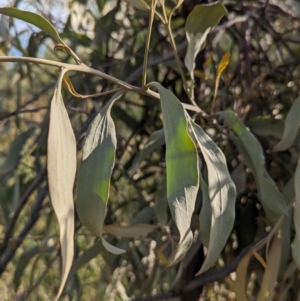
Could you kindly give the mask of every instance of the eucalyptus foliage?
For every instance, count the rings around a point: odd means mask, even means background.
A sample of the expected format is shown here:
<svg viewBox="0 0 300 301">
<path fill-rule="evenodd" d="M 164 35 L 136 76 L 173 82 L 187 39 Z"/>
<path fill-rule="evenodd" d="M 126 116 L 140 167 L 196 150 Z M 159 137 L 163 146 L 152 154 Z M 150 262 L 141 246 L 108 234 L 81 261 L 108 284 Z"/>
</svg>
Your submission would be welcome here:
<svg viewBox="0 0 300 301">
<path fill-rule="evenodd" d="M 258 300 L 287 300 L 291 293 L 300 295 L 295 286 L 300 266 L 300 194 L 299 187 L 300 169 L 298 136 L 299 118 L 299 96 L 292 104 L 278 134 L 266 129 L 271 119 L 262 115 L 259 123 L 252 120 L 247 125 L 247 105 L 241 110 L 238 105 L 222 104 L 222 95 L 228 92 L 222 85 L 222 76 L 233 63 L 241 64 L 233 44 L 229 52 L 213 53 L 204 60 L 201 72 L 197 60 L 212 35 L 241 22 L 257 16 L 251 11 L 241 21 L 229 0 L 228 7 L 220 2 L 196 5 L 186 16 L 185 25 L 176 19 L 187 2 L 128 0 L 115 3 L 117 7 L 105 12 L 106 1 L 99 1 L 95 4 L 100 12 L 97 25 L 100 31 L 94 38 L 84 35 L 72 36 L 67 30 L 62 34 L 44 16 L 12 7 L 0 8 L 0 14 L 24 21 L 40 29 L 44 39 L 49 36 L 54 40 L 55 60 L 28 56 L 25 50 L 22 56 L 0 56 L 0 62 L 22 63 L 30 70 L 34 64 L 36 72 L 45 72 L 45 66 L 56 67 L 56 73 L 51 69 L 50 76 L 56 80 L 50 105 L 46 131 L 32 127 L 24 130 L 9 143 L 6 156 L 0 163 L 2 210 L 1 225 L 3 236 L 1 250 L 0 273 L 4 272 L 17 249 L 21 255 L 14 271 L 13 280 L 17 294 L 22 300 L 34 295 L 48 270 L 37 279 L 34 275 L 36 269 L 32 268 L 29 288 L 18 293 L 28 266 L 25 262 L 38 261 L 43 257 L 49 266 L 57 259 L 55 251 L 59 250 L 61 263 L 53 270 L 56 278 L 60 273 L 60 284 L 54 281 L 55 291 L 47 291 L 48 299 L 61 300 L 66 293 L 71 299 L 75 290 L 80 299 L 80 270 L 102 254 L 101 277 L 107 275 L 106 267 L 112 262 L 111 280 L 102 289 L 107 299 L 110 294 L 118 301 L 141 295 L 150 295 L 156 288 L 162 295 L 156 300 L 176 296 L 184 300 L 198 300 L 200 293 L 196 290 L 196 297 L 185 296 L 205 285 L 208 296 L 211 282 L 235 272 L 236 277 L 230 288 L 235 294 L 237 300 L 246 300 L 250 295 Z M 115 72 L 101 71 L 96 67 L 108 31 L 116 40 L 129 33 L 124 29 L 115 35 L 119 25 L 111 20 L 118 10 L 128 22 L 148 19 L 147 27 L 143 26 L 143 34 L 136 32 L 132 38 L 139 41 L 131 50 L 144 46 L 143 56 L 132 56 L 126 62 L 127 48 L 120 43 L 116 50 L 110 43 L 106 43 L 106 60 L 122 55 L 125 68 L 116 63 Z M 156 62 L 150 60 L 156 34 L 163 31 L 173 53 L 157 63 L 165 77 L 149 68 Z M 26 249 L 21 249 L 20 244 L 40 215 L 45 240 Z M 281 153 L 291 151 L 294 163 L 289 175 L 278 179 L 279 171 L 270 170 L 270 165 L 277 166 L 287 160 Z M 35 165 L 41 171 L 31 177 L 28 171 L 22 173 L 21 165 L 30 165 L 30 159 L 26 160 L 23 149 L 25 144 L 30 157 L 36 151 Z M 22 229 L 20 215 L 33 195 L 38 198 L 33 204 L 28 226 Z M 185 57 L 176 45 L 174 32 L 177 25 L 185 31 L 187 42 L 183 43 Z M 90 44 L 95 66 L 85 62 L 87 53 L 73 44 L 74 39 L 79 39 L 83 48 Z M 247 287 L 252 269 L 260 280 L 256 292 L 248 292 Z M 214 69 L 211 88 L 201 90 L 201 81 L 206 82 L 210 68 Z M 101 82 L 82 89 L 83 81 L 77 81 L 79 76 L 91 81 L 94 77 Z M 44 155 L 38 144 L 38 138 L 47 136 L 47 149 Z M 135 265 L 143 270 L 144 283 L 133 285 L 141 273 L 133 270 Z M 143 102 L 148 104 L 139 121 L 134 117 Z M 140 76 L 134 77 L 130 62 L 137 62 Z M 260 136 L 265 137 L 274 136 L 269 150 Z M 252 256 L 261 266 L 258 271 L 250 265 Z M 8 243 L 18 233 L 15 228 L 21 233 L 15 245 Z M 170 72 L 177 75 L 172 90 L 167 82 L 173 80 Z M 55 213 L 56 221 L 47 216 L 45 208 Z M 274 5 L 267 3 L 262 12 L 274 9 Z M 89 23 L 93 12 L 87 12 L 85 25 Z M 187 271 L 192 267 L 192 279 L 187 281 Z M 208 100 L 198 101 L 209 89 Z M 118 73 L 127 75 L 132 74 L 128 79 L 117 77 Z M 52 208 L 45 205 L 48 193 Z M 290 290 L 283 290 L 283 283 L 289 283 Z M 160 278 L 168 284 L 164 286 L 159 283 Z M 131 113 L 128 104 L 136 106 Z M 269 165 L 269 154 L 275 154 Z M 80 109 L 72 111 L 72 103 Z M 218 57 L 215 65 L 209 62 Z M 148 125 L 142 121 L 150 117 Z M 66 24 L 72 24 L 72 15 Z M 88 104 L 79 104 L 75 98 Z M 74 9 L 81 4 L 74 2 Z M 58 237 L 58 244 L 52 239 Z"/>
</svg>

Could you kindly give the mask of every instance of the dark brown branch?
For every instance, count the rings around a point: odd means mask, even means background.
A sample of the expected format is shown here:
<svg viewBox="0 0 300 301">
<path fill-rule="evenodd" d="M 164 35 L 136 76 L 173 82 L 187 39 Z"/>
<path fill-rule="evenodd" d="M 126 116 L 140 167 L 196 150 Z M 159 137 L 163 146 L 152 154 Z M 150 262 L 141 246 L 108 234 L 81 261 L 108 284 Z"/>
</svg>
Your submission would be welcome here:
<svg viewBox="0 0 300 301">
<path fill-rule="evenodd" d="M 164 293 L 151 296 L 134 297 L 129 301 L 154 301 L 163 300 L 174 297 L 179 296 L 183 293 L 189 292 L 195 289 L 208 283 L 212 283 L 213 282 L 224 278 L 231 273 L 235 271 L 239 263 L 244 257 L 246 255 L 253 249 L 260 245 L 267 236 L 268 234 L 267 232 L 260 240 L 251 244 L 242 250 L 232 262 L 227 266 L 221 269 L 216 269 L 208 271 L 195 278 L 184 286 L 180 292 L 171 291 Z"/>
<path fill-rule="evenodd" d="M 31 215 L 28 220 L 18 237 L 15 241 L 13 247 L 8 246 L 7 243 L 3 245 L 6 247 L 6 251 L 3 257 L 1 258 L 0 263 L 0 273 L 1 275 L 4 271 L 6 266 L 10 261 L 14 255 L 16 251 L 21 244 L 23 240 L 34 225 L 37 220 L 38 220 L 40 211 L 42 207 L 43 202 L 46 196 L 48 191 L 48 187 L 44 187 L 40 192 L 33 207 Z"/>
<path fill-rule="evenodd" d="M 25 110 L 21 110 L 30 104 L 32 104 L 37 101 L 38 101 L 41 96 L 43 95 L 49 90 L 54 87 L 55 83 L 50 83 L 52 84 L 49 84 L 45 87 L 42 89 L 30 99 L 27 101 L 22 105 L 18 106 L 18 108 L 14 111 L 9 113 L 3 114 L 5 115 L 0 116 L 0 121 L 4 120 L 22 113 L 30 112 L 34 112 L 35 111 Z"/>
<path fill-rule="evenodd" d="M 23 208 L 28 201 L 30 196 L 37 188 L 39 184 L 43 181 L 45 176 L 46 176 L 46 172 L 44 168 L 37 176 L 35 179 L 28 188 L 23 195 L 17 208 L 15 211 L 6 231 L 5 236 L 1 245 L 0 250 L 0 254 L 3 254 L 14 229 L 16 223 Z M 1 270 L 0 273 L 1 275 Z"/>
</svg>

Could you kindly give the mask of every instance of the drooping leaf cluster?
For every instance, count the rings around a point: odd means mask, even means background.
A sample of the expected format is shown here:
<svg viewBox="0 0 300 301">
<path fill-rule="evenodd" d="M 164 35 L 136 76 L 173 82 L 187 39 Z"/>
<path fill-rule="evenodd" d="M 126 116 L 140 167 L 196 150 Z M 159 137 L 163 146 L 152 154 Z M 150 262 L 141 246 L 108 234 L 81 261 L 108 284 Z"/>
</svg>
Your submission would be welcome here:
<svg viewBox="0 0 300 301">
<path fill-rule="evenodd" d="M 0 115 L 1 133 L 12 132 L 12 116 L 19 134 L 5 143 L 4 159 L 0 162 L 1 200 L 3 238 L 1 246 L 0 274 L 12 270 L 15 295 L 23 299 L 34 298 L 42 286 L 58 301 L 65 293 L 71 298 L 85 298 L 85 276 L 95 282 L 100 275 L 103 280 L 101 292 L 105 299 L 120 300 L 155 291 L 186 300 L 197 300 L 201 292 L 208 296 L 219 293 L 213 290 L 211 282 L 236 270 L 234 283 L 230 277 L 223 279 L 228 292 L 234 292 L 237 300 L 247 300 L 248 296 L 261 300 L 284 300 L 299 293 L 295 287 L 300 266 L 299 191 L 299 153 L 298 132 L 299 100 L 295 83 L 300 77 L 293 64 L 299 64 L 295 38 L 277 31 L 288 14 L 298 24 L 297 15 L 288 7 L 268 4 L 253 8 L 249 2 L 236 9 L 235 2 L 201 4 L 191 7 L 185 1 L 136 1 L 116 2 L 111 9 L 108 3 L 100 1 L 85 6 L 75 0 L 62 34 L 45 18 L 38 14 L 10 7 L 0 8 L 0 14 L 28 22 L 43 31 L 32 35 L 25 50 L 17 36 L 12 40 L 23 57 L 1 56 L 0 62 L 25 63 L 27 83 L 17 78 L 17 91 L 38 90 L 39 83 L 48 84 L 29 101 L 25 101 L 17 92 L 15 110 L 6 109 Z M 58 276 L 60 270 L 60 285 L 49 288 L 40 284 Z M 261 280 L 250 293 L 246 288 L 247 284 L 253 282 L 252 273 Z M 44 106 L 39 109 L 29 107 L 40 98 Z M 45 47 L 54 48 L 42 54 L 38 44 L 43 41 Z M 14 74 L 20 64 L 15 64 L 5 70 Z M 292 105 L 287 106 L 281 95 L 289 96 Z M 30 281 L 23 288 L 21 284 L 28 273 Z M 8 41 L 2 40 L 4 52 L 8 53 Z M 275 50 L 268 38 L 276 42 L 279 50 Z M 275 77 L 272 68 L 280 70 Z M 37 268 L 41 261 L 45 266 L 41 269 Z M 52 90 L 52 99 L 45 94 Z M 32 269 L 24 262 L 33 263 Z M 271 12 L 276 21 L 268 17 Z M 259 269 L 252 263 L 256 259 Z M 283 76 L 288 70 L 288 80 Z M 77 32 L 70 31 L 73 25 Z M 31 118 L 22 118 L 29 113 Z M 11 261 L 15 269 L 8 266 Z M 84 11 L 81 18 L 77 14 Z"/>
</svg>

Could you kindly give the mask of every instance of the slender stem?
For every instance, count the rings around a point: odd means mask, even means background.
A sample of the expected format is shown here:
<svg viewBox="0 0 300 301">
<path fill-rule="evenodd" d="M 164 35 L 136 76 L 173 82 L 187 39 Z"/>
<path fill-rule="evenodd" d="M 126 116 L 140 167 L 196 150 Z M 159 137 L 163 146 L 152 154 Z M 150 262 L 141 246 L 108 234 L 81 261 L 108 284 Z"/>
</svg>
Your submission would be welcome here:
<svg viewBox="0 0 300 301">
<path fill-rule="evenodd" d="M 48 65 L 61 68 L 62 67 L 67 67 L 65 66 L 70 64 L 68 64 L 59 62 L 45 59 L 29 57 L 24 57 L 6 56 L 0 56 L 0 62 L 11 62 L 30 63 L 35 63 L 39 64 Z"/>
<path fill-rule="evenodd" d="M 92 68 L 82 63 L 81 65 L 77 65 L 58 62 L 45 59 L 36 58 L 28 57 L 1 56 L 0 57 L 0 62 L 8 62 L 35 63 L 47 65 L 61 68 L 65 68 L 67 73 L 69 71 L 74 71 L 86 73 L 100 77 L 106 80 L 114 83 L 120 86 L 125 90 L 129 91 L 133 91 L 140 94 L 149 96 L 160 100 L 160 95 L 157 93 L 149 89 L 145 90 L 144 88 L 136 87 L 116 78 L 98 70 Z M 198 106 L 193 106 L 185 104 L 181 104 L 187 109 L 196 112 L 202 112 Z"/>
<path fill-rule="evenodd" d="M 142 82 L 142 86 L 143 88 L 146 84 L 147 71 L 148 59 L 150 44 L 151 35 L 153 22 L 154 18 L 154 15 L 156 7 L 157 0 L 152 0 L 151 3 L 150 11 L 149 16 L 149 20 L 147 33 L 145 49 L 144 58 L 143 69 Z"/>
<path fill-rule="evenodd" d="M 37 58 L 27 57 L 2 56 L 0 56 L 0 62 L 12 62 L 33 63 L 42 64 L 56 67 L 60 68 L 64 68 L 68 71 L 75 71 L 93 74 L 109 81 L 115 83 L 124 88 L 130 90 L 136 90 L 136 89 L 140 90 L 141 89 L 128 84 L 125 82 L 107 74 L 98 70 L 92 68 L 82 63 L 81 65 L 77 65 L 59 62 L 50 60 Z"/>
<path fill-rule="evenodd" d="M 120 91 L 123 88 L 115 88 L 117 89 L 108 90 L 110 91 L 101 92 L 93 94 L 87 95 L 81 95 L 81 97 L 79 98 L 83 99 L 97 97 L 103 96 L 115 93 Z"/>
<path fill-rule="evenodd" d="M 174 13 L 181 5 L 184 1 L 185 0 L 178 0 L 176 5 L 175 5 L 170 13 L 169 18 L 168 24 L 169 23 L 171 23 L 171 19 Z"/>
<path fill-rule="evenodd" d="M 82 61 L 81 60 L 72 49 L 68 47 L 69 54 L 72 56 L 78 65 L 82 64 Z"/>
<path fill-rule="evenodd" d="M 228 275 L 233 272 L 237 269 L 238 265 L 242 259 L 255 249 L 261 248 L 266 242 L 268 235 L 269 234 L 265 233 L 258 242 L 255 242 L 244 248 L 235 258 L 230 264 L 220 269 L 215 269 L 207 271 L 191 280 L 186 284 L 184 286 L 179 292 L 174 291 L 170 291 L 160 294 L 147 296 L 135 297 L 131 298 L 130 301 L 156 301 L 165 300 L 170 298 L 179 297 L 184 293 L 191 292 L 197 288 L 207 284 L 212 283 L 226 277 Z"/>
<path fill-rule="evenodd" d="M 164 19 L 163 24 L 167 24 L 168 20 L 168 19 L 165 7 L 165 1 L 163 0 L 162 4 L 161 2 L 163 14 Z"/>
<path fill-rule="evenodd" d="M 155 10 L 154 12 L 156 16 L 160 19 L 163 24 L 165 24 L 165 21 L 164 16 L 163 16 L 158 12 Z"/>
<path fill-rule="evenodd" d="M 216 81 L 215 84 L 214 94 L 211 107 L 211 114 L 213 114 L 215 106 L 217 96 L 219 84 L 219 81 L 220 75 L 217 75 Z"/>
<path fill-rule="evenodd" d="M 63 42 L 62 44 L 58 44 L 53 48 L 55 49 L 53 50 L 60 49 L 66 52 L 71 55 L 78 65 L 80 65 L 82 62 L 75 52 L 67 45 Z"/>
<path fill-rule="evenodd" d="M 178 55 L 175 41 L 173 35 L 171 27 L 171 21 L 170 18 L 168 24 L 166 24 L 167 30 L 170 40 L 172 48 L 179 71 L 183 82 L 183 86 L 185 91 L 189 97 L 190 102 L 195 106 L 198 107 L 198 106 L 194 100 L 194 98 L 190 96 L 194 95 L 193 94 L 189 92 L 187 81 L 182 67 L 181 61 Z"/>
<path fill-rule="evenodd" d="M 122 88 L 118 88 L 110 90 L 103 92 L 96 93 L 92 94 L 84 95 L 77 93 L 75 90 L 69 89 L 70 88 L 63 85 L 66 90 L 73 96 L 76 98 L 84 100 L 85 99 L 90 98 L 103 96 L 115 93 L 122 90 Z"/>
<path fill-rule="evenodd" d="M 28 57 L 0 56 L 0 62 L 16 62 L 31 63 L 35 63 L 47 65 L 66 69 L 66 72 L 70 71 L 74 71 L 86 73 L 97 76 L 114 83 L 117 84 L 126 90 L 130 91 L 134 91 L 138 93 L 150 96 L 155 98 L 160 99 L 159 94 L 155 92 L 150 90 L 146 90 L 129 84 L 105 73 L 90 67 L 84 64 L 78 65 L 63 63 L 49 60 L 45 59 L 35 58 Z"/>
<path fill-rule="evenodd" d="M 170 40 L 171 44 L 174 54 L 177 65 L 182 78 L 183 84 L 184 89 L 188 96 L 191 103 L 195 106 L 199 108 L 199 107 L 194 100 L 194 81 L 193 74 L 191 74 L 191 81 L 190 88 L 188 88 L 188 85 L 184 72 L 182 68 L 181 61 L 179 58 L 176 45 L 171 27 L 171 21 L 173 13 L 174 13 L 183 2 L 183 0 L 178 0 L 177 4 L 176 5 L 172 10 L 170 14 L 168 20 L 165 14 L 166 21 L 165 23 Z M 165 10 L 163 10 L 164 12 L 165 13 Z"/>
<path fill-rule="evenodd" d="M 187 92 L 188 91 L 188 87 L 185 75 L 183 70 L 181 61 L 178 55 L 176 45 L 172 31 L 171 27 L 171 23 L 169 21 L 168 24 L 166 24 L 168 34 L 170 39 L 171 45 L 175 58 L 177 64 L 179 69 L 179 71 L 183 81 L 185 91 Z"/>
</svg>

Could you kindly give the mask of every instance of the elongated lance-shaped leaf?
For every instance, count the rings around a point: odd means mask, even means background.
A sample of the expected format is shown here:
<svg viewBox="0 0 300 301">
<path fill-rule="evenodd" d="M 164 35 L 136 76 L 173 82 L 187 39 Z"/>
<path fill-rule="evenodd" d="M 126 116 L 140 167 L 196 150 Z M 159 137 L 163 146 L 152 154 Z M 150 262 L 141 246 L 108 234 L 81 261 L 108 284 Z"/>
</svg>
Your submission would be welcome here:
<svg viewBox="0 0 300 301">
<path fill-rule="evenodd" d="M 112 225 L 104 225 L 103 227 L 103 231 L 117 236 L 125 237 L 129 238 L 133 237 L 144 236 L 148 235 L 149 233 L 157 229 L 158 227 L 157 225 L 145 224 L 135 224 L 133 225 L 124 226 Z"/>
<path fill-rule="evenodd" d="M 199 225 L 200 223 L 199 232 L 199 237 L 204 246 L 209 247 L 210 233 L 212 221 L 212 208 L 211 203 L 209 197 L 208 187 L 201 175 L 200 179 L 202 196 L 202 203 L 199 216 Z"/>
<path fill-rule="evenodd" d="M 245 191 L 246 183 L 246 177 L 247 177 L 244 165 L 241 162 L 231 173 L 231 177 L 235 185 L 236 189 L 236 194 L 239 195 L 239 194 L 244 192 Z"/>
<path fill-rule="evenodd" d="M 285 120 L 281 119 L 272 119 L 265 117 L 258 117 L 245 121 L 245 125 L 250 128 L 251 132 L 257 135 L 262 136 L 273 136 L 279 139 L 280 140 L 282 139 L 285 126 Z M 296 135 L 296 138 L 292 138 L 294 139 L 291 145 L 293 145 L 298 149 L 300 149 L 300 135 Z M 293 130 L 297 132 L 298 130 L 297 126 Z M 297 125 L 297 121 L 296 123 L 295 121 L 295 125 Z M 278 150 L 274 149 L 272 150 L 276 151 Z"/>
<path fill-rule="evenodd" d="M 174 264 L 183 258 L 193 241 L 193 236 L 190 228 L 192 215 L 195 207 L 196 198 L 199 187 L 199 181 L 198 158 L 196 147 L 188 132 L 188 123 L 184 108 L 180 102 L 173 93 L 162 87 L 159 83 L 153 82 L 148 85 L 154 86 L 159 92 L 161 99 L 161 104 L 166 145 L 166 164 L 167 186 L 167 193 L 168 201 L 172 216 L 180 235 L 180 239 L 178 244 L 171 264 Z"/>
<path fill-rule="evenodd" d="M 56 299 L 58 299 L 62 291 L 72 264 L 74 252 L 74 242 L 73 238 L 74 232 L 74 213 L 73 188 L 76 171 L 76 142 L 72 127 L 61 95 L 61 84 L 64 74 L 62 70 L 57 82 L 53 98 L 51 102 L 49 131 L 48 138 L 48 160 L 47 164 L 48 174 L 49 191 L 51 200 L 58 222 L 60 230 L 60 238 L 62 262 L 62 273 L 60 287 Z"/>
<path fill-rule="evenodd" d="M 203 155 L 207 167 L 208 177 L 208 193 L 211 204 L 211 220 L 210 235 L 207 256 L 200 270 L 197 274 L 201 274 L 211 267 L 215 262 L 223 249 L 232 230 L 235 217 L 235 205 L 236 191 L 235 186 L 229 174 L 224 154 L 199 125 L 198 125 L 191 120 L 189 124 L 192 132 Z"/>
<path fill-rule="evenodd" d="M 246 301 L 248 300 L 245 290 L 246 290 L 246 283 L 247 269 L 252 255 L 254 255 L 257 260 L 261 261 L 259 262 L 265 266 L 266 266 L 265 262 L 264 261 L 261 257 L 256 251 L 263 247 L 267 242 L 267 241 L 270 238 L 266 237 L 262 239 L 249 250 L 248 251 L 240 262 L 237 268 L 236 273 L 236 280 L 234 286 L 234 292 L 235 290 L 237 300 Z M 276 248 L 278 249 L 278 245 Z"/>
<path fill-rule="evenodd" d="M 86 135 L 83 147 L 82 160 L 78 171 L 77 190 L 77 211 L 82 224 L 95 235 L 102 239 L 102 230 L 105 217 L 110 185 L 111 176 L 115 161 L 116 139 L 115 125 L 110 115 L 111 109 L 115 101 L 121 97 L 122 93 L 116 93 L 101 111 L 96 116 L 91 123 Z M 103 246 L 107 246 L 108 242 L 107 243 Z"/>
<path fill-rule="evenodd" d="M 195 66 L 195 59 L 198 53 L 205 47 L 206 41 L 207 36 L 212 29 L 220 22 L 221 18 L 227 14 L 225 7 L 219 2 L 209 4 L 205 5 L 197 5 L 189 15 L 186 22 L 185 29 L 186 34 L 188 43 L 187 52 L 185 58 L 185 64 L 192 76 Z"/>
<path fill-rule="evenodd" d="M 268 136 L 270 135 L 278 138 L 281 139 L 283 132 L 284 128 L 284 124 L 283 120 L 273 119 L 262 117 L 256 117 L 258 118 L 253 118 L 245 122 L 245 125 L 250 128 L 251 132 L 252 132 L 258 135 L 264 136 Z"/>
<path fill-rule="evenodd" d="M 149 1 L 143 0 L 125 0 L 127 3 L 131 5 L 137 9 L 142 10 L 150 10 Z"/>
<path fill-rule="evenodd" d="M 295 173 L 294 180 L 295 197 L 294 218 L 294 224 L 296 233 L 294 241 L 293 240 L 292 252 L 294 260 L 299 270 L 300 270 L 300 219 L 300 159 L 299 157 Z"/>
<path fill-rule="evenodd" d="M 274 147 L 274 151 L 281 151 L 285 150 L 290 147 L 293 143 L 297 135 L 300 123 L 300 95 L 294 102 L 289 111 L 287 115 L 285 120 L 284 127 L 283 135 L 279 143 Z"/>
<path fill-rule="evenodd" d="M 272 242 L 271 247 L 267 255 L 266 267 L 262 281 L 260 291 L 257 298 L 257 301 L 269 301 L 273 300 L 275 286 L 278 275 L 280 265 L 281 249 L 280 239 L 279 234 L 276 234 Z"/>
<path fill-rule="evenodd" d="M 40 15 L 32 12 L 25 11 L 12 7 L 3 7 L 5 8 L 0 8 L 0 14 L 2 14 L 19 19 L 34 25 L 43 31 L 51 36 L 56 42 L 60 43 L 65 44 L 61 38 L 60 37 L 57 31 L 53 25 L 46 19 Z"/>
<path fill-rule="evenodd" d="M 268 217 L 272 222 L 276 222 L 276 221 L 280 215 L 288 215 L 287 207 L 284 198 L 277 188 L 274 182 L 267 173 L 265 167 L 265 160 L 262 147 L 255 137 L 240 121 L 235 113 L 227 111 L 217 113 L 225 120 L 225 123 L 238 135 L 238 141 L 232 140 L 237 143 L 237 145 L 242 154 L 245 158 L 245 162 L 252 171 L 258 187 L 259 197 L 262 204 Z"/>
<path fill-rule="evenodd" d="M 296 236 L 292 244 L 292 255 L 295 263 L 299 271 L 300 269 L 300 243 L 299 236 Z"/>
<path fill-rule="evenodd" d="M 215 84 L 215 88 L 214 92 L 213 101 L 211 109 L 212 112 L 214 109 L 215 103 L 218 91 L 219 84 L 221 75 L 225 69 L 226 69 L 229 64 L 231 55 L 229 54 L 231 53 L 225 53 L 221 59 L 220 63 L 219 63 L 216 74 Z"/>
<path fill-rule="evenodd" d="M 234 291 L 236 295 L 236 299 L 240 301 L 248 301 L 248 299 L 246 295 L 247 273 L 248 267 L 251 257 L 251 255 L 246 255 L 240 262 L 237 267 L 236 272 L 236 279 L 234 283 Z"/>
<path fill-rule="evenodd" d="M 267 178 L 262 177 L 258 177 L 254 171 L 255 171 L 254 165 L 250 156 L 247 149 L 240 138 L 234 135 L 229 135 L 229 137 L 234 143 L 236 145 L 239 152 L 242 155 L 245 165 L 249 167 L 252 171 L 255 180 L 257 184 L 258 194 L 259 199 L 260 199 L 266 215 L 271 222 L 275 223 L 278 219 L 281 214 L 274 213 L 280 211 L 281 206 L 282 198 L 283 197 L 276 187 L 274 183 L 265 170 L 264 169 L 264 173 Z M 273 204 L 273 197 L 269 198 L 270 194 L 276 197 L 274 198 L 278 200 Z M 254 145 L 254 147 L 258 146 L 257 150 L 262 150 L 262 149 L 257 141 L 257 145 Z M 269 208 L 275 205 L 280 207 L 274 210 Z M 268 184 L 263 188 L 264 178 Z M 263 187 L 261 191 L 260 187 Z"/>
<path fill-rule="evenodd" d="M 285 201 L 288 207 L 288 216 L 284 218 L 282 222 L 281 223 L 279 231 L 280 231 L 281 254 L 280 262 L 279 277 L 281 280 L 286 270 L 287 269 L 290 257 L 290 248 L 285 247 L 291 245 L 291 232 L 293 219 L 292 218 L 292 210 L 291 206 L 289 206 L 291 202 L 294 202 L 295 193 L 294 186 L 294 177 L 293 177 L 288 181 L 283 189 L 282 193 L 285 199 Z"/>
<path fill-rule="evenodd" d="M 145 158 L 159 147 L 165 143 L 164 131 L 165 130 L 161 129 L 152 133 L 149 137 L 144 147 L 134 159 L 132 165 L 130 169 L 130 176 L 132 176 L 136 171 L 139 165 Z"/>
<path fill-rule="evenodd" d="M 77 257 L 74 261 L 68 277 L 68 282 L 76 273 L 76 272 L 91 260 L 96 257 L 97 257 L 97 255 L 101 253 L 104 249 L 103 245 L 101 241 L 97 241 L 94 245 L 85 251 Z"/>
<path fill-rule="evenodd" d="M 131 220 L 130 223 L 132 225 L 142 223 L 150 223 L 153 218 L 154 214 L 154 208 L 150 206 L 147 206 L 144 208 L 135 215 L 134 216 Z"/>
</svg>

